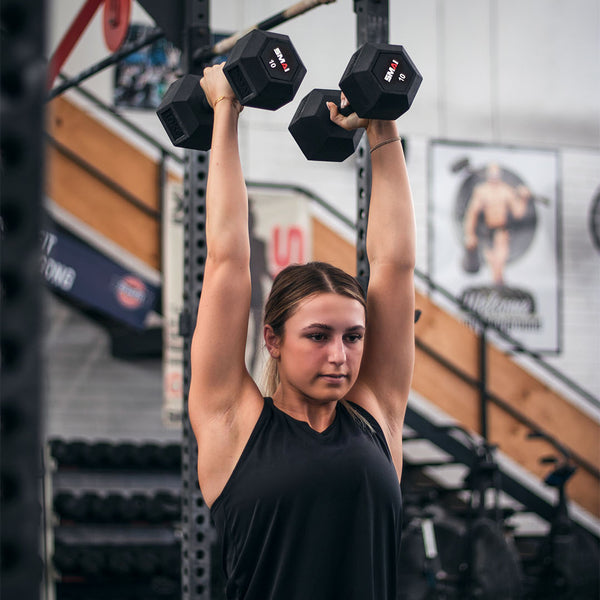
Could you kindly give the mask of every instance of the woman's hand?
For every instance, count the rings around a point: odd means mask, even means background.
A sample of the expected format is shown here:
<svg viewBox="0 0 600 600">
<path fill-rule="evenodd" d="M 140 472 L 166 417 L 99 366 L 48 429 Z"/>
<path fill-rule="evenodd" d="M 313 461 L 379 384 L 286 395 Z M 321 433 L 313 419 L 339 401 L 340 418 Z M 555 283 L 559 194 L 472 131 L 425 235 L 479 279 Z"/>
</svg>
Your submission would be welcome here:
<svg viewBox="0 0 600 600">
<path fill-rule="evenodd" d="M 326 104 L 330 113 L 330 119 L 336 124 L 344 129 L 349 131 L 361 128 L 366 128 L 370 125 L 370 120 L 361 118 L 354 112 L 347 116 L 345 116 L 340 113 L 340 109 L 346 108 L 349 104 L 347 99 L 343 92 L 341 92 L 340 104 L 340 108 L 333 102 L 327 102 Z"/>
<path fill-rule="evenodd" d="M 208 67 L 203 70 L 203 76 L 200 81 L 201 86 L 211 107 L 215 110 L 215 104 L 226 99 L 227 102 L 232 102 L 239 112 L 243 111 L 243 107 L 236 97 L 223 71 L 225 62 Z"/>
</svg>

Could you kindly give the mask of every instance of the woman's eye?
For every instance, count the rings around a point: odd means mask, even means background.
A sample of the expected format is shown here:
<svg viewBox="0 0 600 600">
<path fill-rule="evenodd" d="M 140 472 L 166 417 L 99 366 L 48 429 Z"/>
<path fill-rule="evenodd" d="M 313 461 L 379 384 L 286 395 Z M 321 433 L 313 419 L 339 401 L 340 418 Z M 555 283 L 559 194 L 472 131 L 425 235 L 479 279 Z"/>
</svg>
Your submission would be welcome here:
<svg viewBox="0 0 600 600">
<path fill-rule="evenodd" d="M 361 340 L 362 339 L 362 335 L 358 334 L 351 334 L 346 337 L 347 341 L 351 343 L 355 343 Z"/>
<path fill-rule="evenodd" d="M 309 335 L 310 339 L 314 340 L 315 341 L 323 341 L 325 338 L 324 334 L 320 333 L 314 333 Z"/>
</svg>

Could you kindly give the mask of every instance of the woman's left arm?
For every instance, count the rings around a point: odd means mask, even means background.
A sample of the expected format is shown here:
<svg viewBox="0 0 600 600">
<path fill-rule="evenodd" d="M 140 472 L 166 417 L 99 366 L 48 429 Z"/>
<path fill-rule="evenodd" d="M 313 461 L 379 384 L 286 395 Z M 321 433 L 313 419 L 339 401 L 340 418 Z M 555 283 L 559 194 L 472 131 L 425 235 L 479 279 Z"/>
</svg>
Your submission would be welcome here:
<svg viewBox="0 0 600 600">
<path fill-rule="evenodd" d="M 367 327 L 364 350 L 359 376 L 348 398 L 362 406 L 374 416 L 383 428 L 399 475 L 402 468 L 402 431 L 413 373 L 415 351 L 414 332 L 415 299 L 414 272 L 416 256 L 415 221 L 411 190 L 403 151 L 395 121 L 369 120 L 359 118 L 356 113 L 346 116 L 340 114 L 335 104 L 328 103 L 332 121 L 347 130 L 365 126 L 371 152 L 372 182 L 367 230 L 367 253 L 370 265 L 370 277 L 367 295 Z M 342 94 L 341 108 L 348 102 Z"/>
<path fill-rule="evenodd" d="M 361 391 L 367 410 L 373 410 L 387 427 L 386 436 L 401 436 L 413 371 L 415 350 L 414 339 L 414 311 L 415 307 L 414 274 L 416 255 L 415 219 L 410 185 L 403 151 L 395 121 L 370 120 L 366 130 L 371 150 L 372 182 L 367 232 L 367 254 L 370 266 L 370 277 L 367 296 L 367 331 L 362 365 L 357 390 Z"/>
</svg>

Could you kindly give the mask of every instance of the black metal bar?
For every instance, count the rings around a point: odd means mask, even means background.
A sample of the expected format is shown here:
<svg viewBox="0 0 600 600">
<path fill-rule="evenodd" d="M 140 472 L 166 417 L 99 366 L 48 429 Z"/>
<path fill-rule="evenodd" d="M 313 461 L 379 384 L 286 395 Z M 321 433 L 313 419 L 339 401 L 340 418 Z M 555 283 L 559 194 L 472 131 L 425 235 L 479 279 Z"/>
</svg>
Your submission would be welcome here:
<svg viewBox="0 0 600 600">
<path fill-rule="evenodd" d="M 161 212 L 149 206 L 90 163 L 48 134 L 46 134 L 47 141 L 62 154 L 97 179 L 103 184 L 122 197 L 128 202 L 147 215 L 160 222 L 161 216 Z"/>
<path fill-rule="evenodd" d="M 1 423 L 0 444 L 0 548 L 0 578 L 2 598 L 32 599 L 40 596 L 43 563 L 40 555 L 41 523 L 40 493 L 43 401 L 42 334 L 43 329 L 42 290 L 39 262 L 44 169 L 43 128 L 44 124 L 45 62 L 45 2 L 41 0 L 2 0 L 0 16 L 2 33 L 0 40 L 0 79 L 2 83 L 2 100 L 0 104 L 0 302 L 0 419 Z"/>
<path fill-rule="evenodd" d="M 357 277 L 366 295 L 370 274 L 370 269 L 366 249 L 367 228 L 370 202 L 371 172 L 371 165 L 366 136 L 363 136 L 356 152 L 357 202 L 356 242 L 357 262 Z M 387 42 L 389 35 L 389 11 L 388 0 L 354 0 L 354 10 L 356 14 L 357 43 L 358 47 L 367 42 Z"/>
<path fill-rule="evenodd" d="M 139 41 L 130 43 L 111 55 L 85 70 L 73 78 L 57 86 L 50 91 L 47 98 L 48 101 L 54 98 L 69 89 L 78 85 L 90 77 L 98 73 L 106 68 L 115 64 L 124 58 L 144 47 L 151 44 L 164 37 L 163 32 L 159 30 L 150 32 Z"/>
<path fill-rule="evenodd" d="M 488 419 L 487 402 L 488 398 L 487 385 L 487 347 L 486 330 L 484 326 L 480 332 L 478 340 L 479 342 L 479 382 L 480 404 L 480 432 L 483 438 L 486 440 L 488 439 Z"/>
<path fill-rule="evenodd" d="M 354 0 L 354 10 L 357 16 L 357 45 L 359 46 L 366 42 L 383 43 L 388 43 L 389 39 L 389 4 L 388 0 Z"/>
<path fill-rule="evenodd" d="M 165 194 L 168 177 L 168 172 L 166 163 L 167 157 L 166 153 L 162 152 L 159 162 L 157 178 L 157 205 L 159 208 L 159 213 L 161 217 L 159 223 L 159 264 L 162 265 L 163 274 L 165 268 L 163 260 L 163 243 L 164 235 L 162 214 L 163 216 L 165 213 Z"/>
<path fill-rule="evenodd" d="M 213 568 L 211 557 L 214 534 L 209 510 L 204 502 L 199 486 L 197 470 L 197 445 L 188 415 L 188 398 L 191 375 L 191 361 L 190 356 L 192 336 L 199 301 L 202 290 L 206 252 L 205 224 L 206 220 L 206 187 L 208 175 L 208 153 L 188 149 L 185 153 L 184 199 L 184 311 L 179 322 L 186 326 L 182 332 L 184 343 L 183 369 L 184 373 L 184 389 L 182 423 L 182 588 L 183 600 L 209 600 L 212 596 L 211 590 L 212 570 L 220 567 L 219 560 Z M 185 0 L 184 26 L 182 64 L 189 70 L 192 65 L 191 58 L 197 48 L 205 46 L 210 41 L 209 0 Z"/>
</svg>

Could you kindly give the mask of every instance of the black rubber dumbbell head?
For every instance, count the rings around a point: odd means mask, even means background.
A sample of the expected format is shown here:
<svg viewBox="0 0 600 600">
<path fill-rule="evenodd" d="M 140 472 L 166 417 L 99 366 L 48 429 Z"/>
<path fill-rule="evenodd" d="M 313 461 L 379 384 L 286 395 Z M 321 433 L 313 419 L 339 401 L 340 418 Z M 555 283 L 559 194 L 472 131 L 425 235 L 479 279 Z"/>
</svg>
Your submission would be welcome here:
<svg viewBox="0 0 600 600">
<path fill-rule="evenodd" d="M 346 95 L 352 107 L 359 117 L 389 120 L 395 120 L 409 109 L 422 81 L 422 76 L 402 46 L 387 44 L 365 43 L 353 54 L 339 83 L 340 88 Z"/>
<path fill-rule="evenodd" d="M 212 138 L 213 118 L 213 112 L 208 103 L 199 82 L 199 78 L 194 75 L 185 75 L 173 83 L 166 92 L 160 105 L 157 110 L 157 115 L 174 146 L 207 151 L 210 147 Z"/>
<path fill-rule="evenodd" d="M 241 38 L 232 49 L 224 68 L 224 72 L 236 96 L 243 105 L 270 110 L 276 110 L 288 103 L 293 99 L 306 73 L 306 69 L 288 36 L 271 32 L 253 30 Z"/>
<path fill-rule="evenodd" d="M 271 110 L 275 110 L 290 102 L 294 97 L 306 73 L 306 69 L 288 36 L 271 32 L 253 30 L 238 40 L 228 56 L 227 63 L 223 69 L 235 95 L 242 105 Z M 157 114 L 171 141 L 175 146 L 199 150 L 209 150 L 211 146 L 213 122 L 213 112 L 199 83 L 200 77 L 196 75 L 186 75 L 172 84 L 169 88 L 157 110 Z"/>
<path fill-rule="evenodd" d="M 332 101 L 339 105 L 340 99 L 340 91 L 328 89 L 313 89 L 301 101 L 289 125 L 288 129 L 296 141 L 306 158 L 310 160 L 341 162 L 354 153 L 363 133 L 362 129 L 347 131 L 332 122 L 325 102 Z"/>
</svg>

